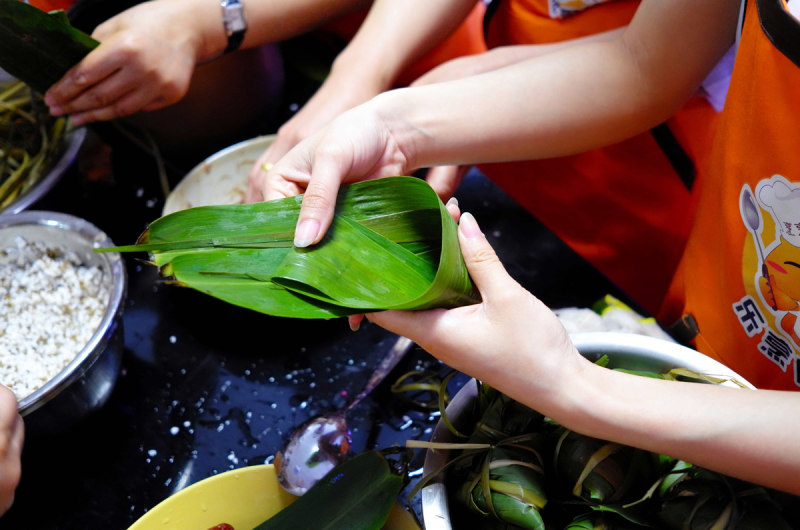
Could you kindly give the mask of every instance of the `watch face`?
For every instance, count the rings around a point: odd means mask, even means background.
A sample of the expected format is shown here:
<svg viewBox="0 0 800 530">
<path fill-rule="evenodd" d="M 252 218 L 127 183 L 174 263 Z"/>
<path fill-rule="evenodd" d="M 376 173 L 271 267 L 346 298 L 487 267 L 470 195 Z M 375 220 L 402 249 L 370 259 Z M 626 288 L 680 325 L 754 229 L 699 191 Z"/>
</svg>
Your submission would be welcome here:
<svg viewBox="0 0 800 530">
<path fill-rule="evenodd" d="M 223 4 L 224 12 L 224 21 L 225 27 L 228 33 L 229 34 L 246 30 L 246 23 L 244 18 L 243 5 L 238 2 L 226 2 Z"/>
</svg>

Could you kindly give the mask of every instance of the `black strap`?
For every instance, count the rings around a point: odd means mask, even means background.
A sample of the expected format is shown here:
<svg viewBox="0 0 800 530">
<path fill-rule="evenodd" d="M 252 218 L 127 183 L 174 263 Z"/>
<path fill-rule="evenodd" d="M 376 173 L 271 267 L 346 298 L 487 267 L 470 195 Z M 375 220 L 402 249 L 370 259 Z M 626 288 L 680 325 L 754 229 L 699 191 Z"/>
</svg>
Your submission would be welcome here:
<svg viewBox="0 0 800 530">
<path fill-rule="evenodd" d="M 681 344 L 686 345 L 690 345 L 692 340 L 699 334 L 699 326 L 696 320 L 692 314 L 688 313 L 667 328 L 668 334 Z"/>
<path fill-rule="evenodd" d="M 222 54 L 227 54 L 232 52 L 238 49 L 243 41 L 246 32 L 242 30 L 233 32 L 232 34 L 228 36 L 228 43 L 226 48 Z"/>
<path fill-rule="evenodd" d="M 696 169 L 693 161 L 678 141 L 666 123 L 663 123 L 651 129 L 651 134 L 665 155 L 683 183 L 687 190 L 691 190 L 695 180 L 696 174 Z"/>
<path fill-rule="evenodd" d="M 765 34 L 780 52 L 800 68 L 800 22 L 791 14 L 785 8 L 782 0 L 755 0 L 761 26 Z"/>
</svg>

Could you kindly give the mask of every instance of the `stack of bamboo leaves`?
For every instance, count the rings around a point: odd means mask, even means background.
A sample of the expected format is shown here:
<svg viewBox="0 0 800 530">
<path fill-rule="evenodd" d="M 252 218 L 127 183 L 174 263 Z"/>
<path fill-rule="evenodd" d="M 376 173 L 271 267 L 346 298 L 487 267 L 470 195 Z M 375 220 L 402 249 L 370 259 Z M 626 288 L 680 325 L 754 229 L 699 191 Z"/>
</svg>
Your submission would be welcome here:
<svg viewBox="0 0 800 530">
<path fill-rule="evenodd" d="M 333 223 L 321 242 L 309 248 L 295 248 L 292 241 L 303 195 L 261 203 L 197 207 L 172 213 L 154 221 L 134 245 L 104 249 L 123 252 L 146 251 L 161 274 L 179 285 L 189 287 L 230 303 L 274 316 L 301 318 L 327 318 L 390 309 L 421 309 L 465 305 L 479 302 L 479 296 L 469 277 L 457 240 L 457 226 L 436 194 L 428 184 L 414 177 L 390 177 L 344 186 L 340 189 Z"/>
<path fill-rule="evenodd" d="M 475 527 L 475 513 L 483 517 L 480 527 L 490 529 L 646 529 L 720 529 L 769 528 L 774 530 L 794 528 L 800 504 L 796 498 L 658 454 L 582 435 L 566 429 L 479 381 L 473 412 L 466 422 L 459 423 L 460 433 L 449 420 L 445 421 L 453 434 L 465 441 L 451 444 L 431 443 L 416 446 L 451 450 L 451 457 L 443 468 L 426 475 L 416 487 L 416 492 L 442 473 L 450 499 L 449 511 L 454 529 Z M 669 374 L 639 373 L 645 376 L 694 380 L 687 370 Z"/>
</svg>

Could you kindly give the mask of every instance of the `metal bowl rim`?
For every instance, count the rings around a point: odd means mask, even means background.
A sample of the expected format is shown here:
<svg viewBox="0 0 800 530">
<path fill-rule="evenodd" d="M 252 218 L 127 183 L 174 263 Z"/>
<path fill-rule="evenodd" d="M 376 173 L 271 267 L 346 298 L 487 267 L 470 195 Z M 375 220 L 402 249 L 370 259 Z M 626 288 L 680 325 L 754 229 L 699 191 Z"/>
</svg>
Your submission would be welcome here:
<svg viewBox="0 0 800 530">
<path fill-rule="evenodd" d="M 110 338 L 108 331 L 116 325 L 115 320 L 120 316 L 127 289 L 127 274 L 120 253 L 98 253 L 103 260 L 113 280 L 110 299 L 98 328 L 88 342 L 72 361 L 53 377 L 33 392 L 18 401 L 18 410 L 23 417 L 36 410 L 55 397 L 66 387 L 85 373 L 103 352 Z M 100 229 L 84 219 L 65 213 L 40 210 L 29 210 L 14 214 L 0 214 L 0 229 L 22 225 L 39 225 L 73 232 L 81 236 L 89 242 L 93 248 L 109 248 L 115 246 L 112 240 Z"/>
<path fill-rule="evenodd" d="M 9 205 L 5 210 L 0 210 L 0 215 L 7 214 L 15 214 L 25 210 L 40 199 L 48 192 L 50 191 L 74 161 L 87 134 L 85 127 L 78 127 L 67 132 L 68 140 L 65 150 L 57 162 L 42 179 L 20 197 Z"/>
<path fill-rule="evenodd" d="M 620 332 L 581 332 L 570 335 L 573 343 L 584 356 L 593 360 L 610 351 L 624 356 L 629 355 L 633 356 L 640 355 L 642 351 L 646 351 L 663 364 L 675 366 L 683 365 L 706 374 L 734 378 L 739 385 L 727 381 L 723 384 L 730 386 L 741 386 L 752 389 L 753 385 L 725 365 L 698 351 L 671 341 L 642 335 Z M 437 477 L 421 489 L 422 516 L 427 530 L 451 530 L 447 493 L 441 477 Z M 477 394 L 477 381 L 473 378 L 466 382 L 453 398 L 447 407 L 448 414 L 452 419 L 460 413 Z M 423 473 L 430 473 L 444 465 L 449 451 L 445 449 L 427 449 L 423 465 Z M 430 440 L 440 442 L 451 442 L 451 436 L 449 431 L 440 419 L 435 427 Z"/>
</svg>

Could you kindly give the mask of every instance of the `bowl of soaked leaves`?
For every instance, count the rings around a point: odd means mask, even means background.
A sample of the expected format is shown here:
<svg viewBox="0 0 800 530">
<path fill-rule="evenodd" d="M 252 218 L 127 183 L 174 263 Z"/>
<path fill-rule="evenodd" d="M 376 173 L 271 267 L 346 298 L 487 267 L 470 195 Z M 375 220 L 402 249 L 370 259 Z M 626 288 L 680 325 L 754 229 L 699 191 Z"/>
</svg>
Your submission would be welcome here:
<svg viewBox="0 0 800 530">
<path fill-rule="evenodd" d="M 71 128 L 68 118 L 51 116 L 40 95 L 25 84 L 7 75 L 0 75 L 0 213 L 16 213 L 28 208 L 44 196 L 54 186 L 73 163 L 86 135 L 86 128 Z"/>
<path fill-rule="evenodd" d="M 0 381 L 17 395 L 19 412 L 25 419 L 26 427 L 38 431 L 59 432 L 105 404 L 115 384 L 119 371 L 123 349 L 122 314 L 128 279 L 119 253 L 95 253 L 94 248 L 114 246 L 107 235 L 86 220 L 58 212 L 27 210 L 19 213 L 0 215 Z"/>
<path fill-rule="evenodd" d="M 786 494 L 729 477 L 668 456 L 581 435 L 562 426 L 473 378 L 465 384 L 449 403 L 427 446 L 421 489 L 423 515 L 426 530 L 458 530 L 464 528 L 622 528 L 626 529 L 735 528 L 796 529 L 797 500 Z M 696 351 L 666 340 L 622 332 L 587 332 L 573 334 L 573 341 L 583 356 L 610 369 L 624 370 L 643 376 L 746 388 L 754 387 L 726 366 Z"/>
</svg>

